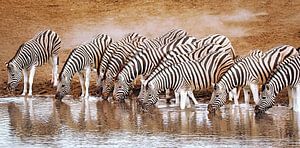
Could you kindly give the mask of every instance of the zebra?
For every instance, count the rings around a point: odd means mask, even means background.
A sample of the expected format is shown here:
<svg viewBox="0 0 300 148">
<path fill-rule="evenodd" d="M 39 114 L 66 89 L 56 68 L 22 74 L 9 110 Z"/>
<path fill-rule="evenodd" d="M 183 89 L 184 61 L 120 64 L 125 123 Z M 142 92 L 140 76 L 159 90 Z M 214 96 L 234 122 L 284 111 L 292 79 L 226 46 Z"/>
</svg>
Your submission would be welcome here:
<svg viewBox="0 0 300 148">
<path fill-rule="evenodd" d="M 35 75 L 36 67 L 39 67 L 50 61 L 53 67 L 52 70 L 52 77 L 51 81 L 53 84 L 53 86 L 57 86 L 57 74 L 59 61 L 58 52 L 61 46 L 61 40 L 57 33 L 51 30 L 46 30 L 36 34 L 33 38 L 26 42 L 21 45 L 18 50 L 14 57 L 8 62 L 6 64 L 7 69 L 8 73 L 8 88 L 10 91 L 14 91 L 22 77 L 22 72 L 24 79 L 24 83 L 22 95 L 32 96 L 32 87 L 34 75 Z M 27 88 L 28 82 L 29 84 L 29 89 L 27 95 Z M 28 77 L 28 71 L 29 73 L 29 78 Z"/>
<path fill-rule="evenodd" d="M 146 90 L 145 97 L 142 107 L 143 110 L 147 110 L 157 102 L 159 98 L 159 92 L 166 89 L 171 88 L 175 91 L 175 95 L 176 99 L 180 97 L 181 99 L 180 104 L 180 108 L 185 109 L 187 96 L 194 98 L 192 91 L 195 90 L 200 90 L 207 89 L 211 87 L 213 83 L 217 82 L 220 77 L 227 71 L 234 62 L 232 53 L 232 49 L 224 49 L 222 50 L 213 51 L 205 56 L 203 56 L 196 60 L 190 56 L 190 60 L 167 67 L 155 75 L 150 78 L 152 79 L 147 79 L 147 82 L 145 86 Z"/>
<path fill-rule="evenodd" d="M 262 86 L 262 90 L 261 97 L 259 102 L 255 107 L 255 113 L 258 115 L 264 112 L 275 104 L 275 99 L 277 95 L 280 91 L 286 87 L 288 88 L 289 105 L 289 109 L 290 108 L 296 111 L 300 111 L 299 92 L 300 94 L 300 56 L 298 55 L 299 56 L 294 56 L 290 57 L 285 60 L 277 67 L 275 71 L 265 84 Z"/>
<path fill-rule="evenodd" d="M 160 47 L 171 42 L 172 42 L 177 39 L 183 37 L 187 35 L 187 32 L 181 29 L 174 29 L 157 38 L 151 40 L 149 39 L 144 40 L 146 41 L 140 42 L 133 42 L 138 44 L 136 45 L 135 45 L 137 49 L 132 49 L 133 51 L 138 49 L 139 52 L 134 52 L 137 54 L 143 50 L 148 51 L 155 50 Z M 125 60 L 119 60 L 119 62 L 115 62 L 109 65 L 110 68 L 107 68 L 107 70 L 105 74 L 105 84 L 103 88 L 103 98 L 107 98 L 112 91 L 114 86 L 114 82 L 119 73 L 129 60 L 130 61 L 134 56 L 136 54 L 131 54 L 131 56 L 127 56 L 127 62 L 126 62 L 123 61 Z M 121 54 L 122 57 L 126 57 L 126 55 L 123 55 Z M 121 59 L 125 59 L 123 58 L 118 58 Z"/>
<path fill-rule="evenodd" d="M 135 40 L 136 39 L 145 39 L 145 37 L 140 35 L 137 33 L 128 33 L 130 34 L 126 34 L 121 40 L 114 42 L 109 45 L 105 51 L 101 61 L 99 65 L 100 65 L 97 69 L 97 73 L 99 77 L 98 76 L 97 83 L 97 87 L 100 87 L 98 88 L 100 95 L 102 91 L 102 87 L 104 78 L 104 74 L 107 68 L 109 62 L 113 54 L 115 53 L 119 46 L 125 45 L 129 42 L 131 42 Z"/>
<path fill-rule="evenodd" d="M 117 83 L 115 84 L 115 88 L 113 93 L 113 97 L 117 100 L 124 100 L 127 96 L 129 93 L 129 87 L 132 87 L 131 84 L 136 77 L 140 75 L 145 75 L 150 72 L 151 72 L 154 67 L 155 67 L 158 62 L 159 64 L 159 59 L 164 56 L 164 54 L 168 52 L 166 51 L 172 50 L 177 46 L 183 44 L 187 44 L 196 42 L 198 40 L 194 37 L 190 36 L 185 36 L 178 39 L 157 49 L 153 49 L 143 50 L 136 55 L 126 64 L 119 74 L 117 78 Z"/>
<path fill-rule="evenodd" d="M 165 46 L 158 50 L 149 53 L 142 53 L 138 55 L 127 64 L 123 69 L 118 76 L 118 79 L 116 84 L 115 85 L 114 95 L 118 101 L 121 98 L 125 98 L 128 94 L 129 87 L 131 82 L 139 75 L 145 76 L 150 75 L 155 68 L 162 62 L 167 55 L 171 56 L 184 51 L 177 51 L 173 53 L 171 52 L 177 47 L 175 46 L 170 44 L 170 45 Z M 214 34 L 216 35 L 210 35 L 200 40 L 193 37 L 189 37 L 189 36 L 180 39 L 176 42 L 173 43 L 175 43 L 186 40 L 191 39 L 191 42 L 186 42 L 175 45 L 188 44 L 195 44 L 196 47 L 200 47 L 206 44 L 214 43 L 219 44 L 221 44 L 225 46 L 232 47 L 230 42 L 228 38 L 225 36 L 218 34 Z M 166 60 L 168 59 L 170 58 L 166 58 Z"/>
<path fill-rule="evenodd" d="M 182 59 L 177 55 L 187 54 L 193 52 L 192 54 L 196 55 L 197 57 L 199 56 L 203 56 L 212 51 L 215 51 L 224 48 L 231 48 L 232 50 L 233 57 L 236 57 L 235 52 L 232 46 L 230 41 L 226 36 L 218 34 L 214 34 L 206 37 L 200 40 L 199 40 L 193 44 L 181 45 L 177 47 L 173 50 L 168 51 L 168 52 L 165 57 L 164 56 L 158 65 L 152 70 L 151 74 L 153 75 L 163 69 L 175 63 L 179 63 L 182 62 L 188 59 Z M 141 87 L 140 96 L 139 94 L 138 98 L 142 98 L 143 87 Z M 168 98 L 169 94 L 169 90 L 166 90 L 166 98 Z"/>
<path fill-rule="evenodd" d="M 240 61 L 234 64 L 222 77 L 219 82 L 215 84 L 213 93 L 210 101 L 208 107 L 208 111 L 212 113 L 218 108 L 222 106 L 225 103 L 227 94 L 230 90 L 239 86 L 249 86 L 252 92 L 255 104 L 258 104 L 259 100 L 258 91 L 258 84 L 266 82 L 266 81 L 277 65 L 285 59 L 290 56 L 297 55 L 299 54 L 297 50 L 293 47 L 289 45 L 282 45 L 273 48 L 263 54 L 262 56 L 254 57 L 253 56 L 247 57 Z M 245 102 L 249 103 L 249 90 L 245 91 L 244 89 L 245 98 Z"/>
<path fill-rule="evenodd" d="M 143 83 L 141 89 L 140 93 L 138 97 L 139 98 L 143 98 L 143 95 L 144 89 L 148 79 L 152 80 L 152 77 L 155 77 L 157 73 L 158 73 L 162 70 L 174 64 L 179 64 L 177 63 L 185 62 L 191 60 L 196 60 L 208 54 L 208 53 L 220 50 L 230 50 L 234 58 L 236 56 L 235 53 L 235 52 L 232 46 L 225 46 L 217 44 L 208 44 L 201 46 L 203 47 L 198 48 L 195 46 L 191 44 L 187 44 L 176 47 L 171 53 L 170 51 L 170 55 L 166 56 L 164 60 L 162 60 L 161 64 L 160 64 L 153 70 L 151 74 L 147 79 L 142 82 Z M 172 54 L 177 51 L 191 51 L 184 54 Z M 194 104 L 198 104 L 196 100 L 192 98 L 194 102 Z M 178 105 L 178 100 L 176 100 L 176 104 Z"/>
<path fill-rule="evenodd" d="M 89 87 L 90 75 L 91 69 L 97 69 L 101 60 L 103 56 L 103 54 L 106 49 L 112 42 L 112 38 L 105 34 L 99 34 L 90 42 L 79 46 L 72 50 L 72 51 L 66 61 L 59 75 L 59 83 L 57 88 L 57 92 L 55 96 L 56 99 L 61 100 L 64 96 L 70 92 L 71 84 L 72 77 L 73 77 L 76 72 L 77 74 L 78 72 L 82 91 L 81 96 L 81 97 L 88 98 L 89 96 Z M 85 76 L 84 75 L 84 70 L 85 72 Z M 85 80 L 84 82 L 84 76 Z"/>
<path fill-rule="evenodd" d="M 141 39 L 136 39 L 133 41 L 118 47 L 119 48 L 115 49 L 114 55 L 112 55 L 104 73 L 104 75 L 102 78 L 102 84 L 106 84 L 103 87 L 102 93 L 102 97 L 103 99 L 107 99 L 109 95 L 109 90 L 107 86 L 110 86 L 111 83 L 113 83 L 113 78 L 117 75 L 124 64 L 134 55 L 144 49 L 140 47 L 139 48 L 138 44 L 146 40 L 146 38 L 139 38 Z"/>
</svg>

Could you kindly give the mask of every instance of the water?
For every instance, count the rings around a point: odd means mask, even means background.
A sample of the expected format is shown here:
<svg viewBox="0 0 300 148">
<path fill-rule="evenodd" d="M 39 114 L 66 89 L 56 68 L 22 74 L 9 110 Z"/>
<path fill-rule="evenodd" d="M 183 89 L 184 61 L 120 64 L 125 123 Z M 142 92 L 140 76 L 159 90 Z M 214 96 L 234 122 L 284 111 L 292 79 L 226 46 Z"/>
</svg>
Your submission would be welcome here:
<svg viewBox="0 0 300 148">
<path fill-rule="evenodd" d="M 292 146 L 300 146 L 300 141 L 299 139 L 300 115 L 290 110 L 286 107 L 274 107 L 267 112 L 267 114 L 259 118 L 255 118 L 252 106 L 241 105 L 237 107 L 230 105 L 221 108 L 221 112 L 214 116 L 208 114 L 206 104 L 201 104 L 191 109 L 181 110 L 173 105 L 167 106 L 164 101 L 159 102 L 158 108 L 149 113 L 139 113 L 136 109 L 135 101 L 127 100 L 125 104 L 115 103 L 94 98 L 87 100 L 74 99 L 70 98 L 64 99 L 62 103 L 53 102 L 53 96 L 27 98 L 22 97 L 14 98 L 0 98 L 0 147 L 11 147 L 13 146 L 24 147 L 130 147 L 198 147 L 205 146 L 212 147 L 216 146 L 221 147 L 242 147 L 277 146 L 281 147 Z"/>
</svg>

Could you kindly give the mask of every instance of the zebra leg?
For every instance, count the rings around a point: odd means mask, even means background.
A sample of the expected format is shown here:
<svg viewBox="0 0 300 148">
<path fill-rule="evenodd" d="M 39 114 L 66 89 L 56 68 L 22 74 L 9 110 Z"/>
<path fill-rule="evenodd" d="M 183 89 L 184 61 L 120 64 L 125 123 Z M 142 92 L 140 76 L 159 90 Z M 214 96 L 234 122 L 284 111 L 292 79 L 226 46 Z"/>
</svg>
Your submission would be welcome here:
<svg viewBox="0 0 300 148">
<path fill-rule="evenodd" d="M 294 88 L 295 90 L 295 94 L 293 100 L 293 110 L 297 112 L 299 112 L 300 110 L 300 85 L 298 85 Z"/>
<path fill-rule="evenodd" d="M 186 106 L 187 108 L 191 108 L 191 104 L 190 99 L 188 96 L 188 95 L 187 93 L 186 102 Z"/>
<path fill-rule="evenodd" d="M 288 108 L 291 109 L 293 109 L 293 88 L 289 86 L 287 88 L 288 92 L 289 104 Z"/>
<path fill-rule="evenodd" d="M 233 93 L 234 103 L 237 107 L 239 104 L 238 100 L 239 98 L 240 92 L 242 88 L 243 87 L 236 87 L 238 88 L 234 88 L 234 90 L 232 90 L 234 94 Z"/>
<path fill-rule="evenodd" d="M 167 99 L 171 99 L 172 96 L 169 94 L 171 94 L 171 90 L 170 89 L 166 89 L 166 97 Z"/>
<path fill-rule="evenodd" d="M 88 98 L 89 96 L 89 90 L 90 76 L 91 68 L 89 67 L 86 68 L 85 83 L 85 98 Z"/>
<path fill-rule="evenodd" d="M 187 96 L 187 92 L 185 91 L 180 91 L 180 107 L 181 109 L 185 109 L 186 103 L 187 98 L 188 100 Z"/>
<path fill-rule="evenodd" d="M 180 94 L 179 93 L 175 91 L 175 105 L 178 106 L 179 106 L 180 96 Z"/>
<path fill-rule="evenodd" d="M 31 96 L 32 96 L 32 89 L 33 79 L 35 74 L 36 68 L 34 65 L 30 70 L 29 81 L 29 91 L 28 95 Z"/>
<path fill-rule="evenodd" d="M 52 72 L 52 78 L 51 82 L 53 83 L 53 86 L 57 86 L 58 82 L 58 78 L 57 80 L 58 74 L 58 63 L 59 65 L 58 60 L 58 55 L 53 55 L 52 58 L 52 67 L 53 65 Z"/>
<path fill-rule="evenodd" d="M 193 95 L 193 91 L 188 91 L 188 95 L 192 100 L 195 105 L 198 105 L 199 104 L 195 98 L 194 93 Z"/>
<path fill-rule="evenodd" d="M 243 89 L 244 95 L 245 104 L 248 105 L 249 105 L 250 95 L 249 96 L 250 92 L 250 91 L 248 87 L 244 87 Z"/>
<path fill-rule="evenodd" d="M 234 97 L 234 90 L 236 90 L 236 88 L 234 88 L 231 92 L 230 90 L 228 97 L 229 95 L 229 101 L 232 101 Z"/>
<path fill-rule="evenodd" d="M 84 74 L 81 72 L 79 72 L 79 77 L 81 88 L 81 93 L 80 97 L 83 97 L 84 95 L 85 90 L 84 81 Z"/>
<path fill-rule="evenodd" d="M 22 96 L 25 96 L 27 92 L 28 78 L 28 71 L 24 69 L 23 72 L 24 80 L 24 84 L 23 89 Z"/>
<path fill-rule="evenodd" d="M 258 85 L 254 83 L 251 83 L 250 86 L 250 88 L 252 92 L 255 104 L 257 105 L 259 102 L 259 96 Z"/>
</svg>

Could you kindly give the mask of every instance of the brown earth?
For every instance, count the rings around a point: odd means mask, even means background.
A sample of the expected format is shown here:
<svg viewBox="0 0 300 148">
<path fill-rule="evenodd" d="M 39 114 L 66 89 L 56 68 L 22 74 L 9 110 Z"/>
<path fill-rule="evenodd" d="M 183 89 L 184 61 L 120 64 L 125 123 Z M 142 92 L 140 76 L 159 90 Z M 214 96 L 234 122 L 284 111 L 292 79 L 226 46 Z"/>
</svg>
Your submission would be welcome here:
<svg viewBox="0 0 300 148">
<path fill-rule="evenodd" d="M 116 40 L 120 39 L 125 33 L 133 32 L 137 32 L 149 37 L 156 37 L 169 30 L 175 28 L 181 28 L 186 30 L 190 34 L 200 38 L 206 35 L 216 33 L 224 34 L 230 38 L 237 54 L 242 55 L 246 54 L 250 50 L 258 48 L 264 51 L 281 44 L 288 44 L 299 48 L 300 34 L 300 1 L 292 0 L 277 1 L 267 0 L 260 1 L 234 0 L 220 0 L 216 1 L 206 0 L 201 1 L 191 0 L 171 0 L 159 1 L 155 0 L 147 1 L 119 0 L 112 1 L 104 0 L 76 0 L 72 1 L 58 0 L 47 3 L 41 0 L 26 0 L 24 1 L 14 0 L 0 2 L 0 76 L 0 96 L 13 96 L 6 91 L 7 73 L 4 63 L 12 58 L 21 44 L 31 38 L 38 32 L 45 29 L 52 29 L 60 35 L 62 39 L 62 48 L 60 54 L 60 69 L 72 48 L 80 44 L 89 40 L 98 33 L 106 33 Z M 50 85 L 51 71 L 49 64 L 37 69 L 33 89 L 33 94 L 50 95 L 55 94 L 55 89 Z M 77 76 L 73 82 L 73 89 L 72 93 L 77 96 L 80 92 L 80 89 Z M 282 92 L 280 96 L 279 102 L 286 104 L 286 92 Z M 20 94 L 24 84 L 20 83 L 18 89 L 15 94 Z M 91 93 L 95 92 L 94 80 L 93 78 Z"/>
</svg>

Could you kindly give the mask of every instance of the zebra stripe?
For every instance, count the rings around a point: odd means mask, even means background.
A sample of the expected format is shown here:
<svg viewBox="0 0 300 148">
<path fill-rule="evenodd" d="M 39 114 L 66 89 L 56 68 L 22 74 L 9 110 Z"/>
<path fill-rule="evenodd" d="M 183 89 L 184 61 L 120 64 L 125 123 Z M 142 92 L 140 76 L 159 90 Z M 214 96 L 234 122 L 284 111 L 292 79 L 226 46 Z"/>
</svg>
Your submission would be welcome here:
<svg viewBox="0 0 300 148">
<path fill-rule="evenodd" d="M 183 44 L 189 44 L 197 41 L 197 39 L 193 37 L 189 36 L 185 36 L 158 49 L 154 49 L 144 50 L 138 53 L 132 60 L 128 62 L 120 73 L 119 73 L 117 82 L 115 85 L 114 95 L 117 100 L 124 99 L 126 98 L 129 93 L 129 88 L 132 81 L 139 75 L 146 75 L 150 73 L 156 66 L 164 55 L 166 53 L 170 50 L 172 50 L 177 46 Z"/>
<path fill-rule="evenodd" d="M 8 86 L 9 90 L 15 90 L 22 76 L 22 71 L 24 78 L 24 85 L 22 95 L 26 95 L 27 91 L 27 84 L 29 79 L 29 87 L 28 95 L 32 95 L 32 85 L 36 67 L 42 66 L 50 60 L 53 67 L 52 72 L 52 81 L 56 87 L 57 83 L 58 57 L 58 51 L 60 48 L 61 40 L 57 33 L 51 30 L 47 30 L 41 32 L 36 35 L 30 40 L 21 45 L 15 55 L 6 65 L 8 72 Z M 29 73 L 29 77 L 28 79 L 28 71 Z"/>
<path fill-rule="evenodd" d="M 188 61 L 192 59 L 195 60 L 199 59 L 204 56 L 211 52 L 222 50 L 229 51 L 233 57 L 235 57 L 235 53 L 233 48 L 227 44 L 223 45 L 215 44 L 206 44 L 199 48 L 192 44 L 185 44 L 187 45 L 182 45 L 177 47 L 173 50 L 165 57 L 163 59 L 161 63 L 155 68 L 151 74 L 143 83 L 144 83 L 141 88 L 139 97 L 137 98 L 143 98 L 144 85 L 146 84 L 148 79 L 151 80 L 153 76 L 154 78 L 158 72 L 159 73 L 162 70 L 174 64 L 176 64 Z"/>
<path fill-rule="evenodd" d="M 129 42 L 131 42 L 135 40 L 137 38 L 145 38 L 137 33 L 130 33 L 128 34 L 127 34 L 120 40 L 116 42 L 111 43 L 107 48 L 107 50 L 105 50 L 102 60 L 100 61 L 100 65 L 98 69 L 97 68 L 97 72 L 99 76 L 97 83 L 97 86 L 100 87 L 102 86 L 103 82 L 102 82 L 104 78 L 103 78 L 107 68 L 109 62 L 113 54 L 115 53 L 119 46 L 121 46 L 125 45 Z"/>
<path fill-rule="evenodd" d="M 300 56 L 294 56 L 288 58 L 281 63 L 269 79 L 262 87 L 262 94 L 260 100 L 258 104 L 255 108 L 255 113 L 258 114 L 264 113 L 267 109 L 271 108 L 275 103 L 275 99 L 277 95 L 280 91 L 286 87 L 288 87 L 289 101 L 289 107 L 294 109 L 295 111 L 299 111 L 299 107 L 300 103 L 298 99 L 300 92 Z"/>
<path fill-rule="evenodd" d="M 266 82 L 267 79 L 270 75 L 276 66 L 289 56 L 298 55 L 298 51 L 294 47 L 287 45 L 283 45 L 273 48 L 265 53 L 261 57 L 259 56 L 256 58 L 251 57 L 247 57 L 239 62 L 234 64 L 215 86 L 213 94 L 209 104 L 208 109 L 210 112 L 214 112 L 218 108 L 222 106 L 226 102 L 227 93 L 234 88 L 236 88 L 239 86 L 250 86 L 251 92 L 252 90 L 254 100 L 257 105 L 259 99 L 258 96 L 258 84 Z M 249 95 L 244 92 L 245 96 L 245 100 L 249 100 Z"/>
<path fill-rule="evenodd" d="M 157 53 L 156 55 L 152 54 L 153 55 L 137 56 L 137 58 L 132 60 L 131 64 L 127 64 L 123 70 L 119 75 L 118 83 L 115 84 L 116 88 L 114 92 L 116 93 L 114 93 L 116 97 L 120 96 L 120 97 L 116 99 L 123 98 L 127 97 L 130 83 L 139 75 L 147 76 L 148 75 L 162 63 L 168 59 L 172 59 L 174 55 L 190 52 L 195 49 L 188 49 L 190 48 L 194 48 L 193 46 L 197 47 L 198 48 L 204 45 L 213 43 L 223 45 L 224 47 L 228 47 L 232 48 L 232 46 L 230 40 L 225 36 L 218 34 L 213 34 L 215 35 L 210 35 L 205 38 L 201 39 L 202 40 L 193 39 L 191 43 L 187 42 L 183 43 L 192 45 L 191 47 L 174 49 L 175 48 L 170 48 L 166 46 L 165 51 L 163 49 L 161 53 L 157 52 L 153 52 L 153 53 Z M 183 40 L 187 40 L 189 38 L 188 37 L 184 38 Z M 234 55 L 235 57 L 235 53 L 233 53 Z M 124 81 L 122 80 L 121 79 L 124 79 Z M 140 60 L 137 59 L 140 58 Z M 177 44 L 180 45 L 182 44 Z M 190 45 L 185 45 L 188 46 Z M 139 63 L 144 63 L 142 64 Z M 133 71 L 138 71 L 136 72 Z"/>
<path fill-rule="evenodd" d="M 70 92 L 71 85 L 71 81 L 74 74 L 78 73 L 79 75 L 82 92 L 81 96 L 83 96 L 86 98 L 90 97 L 89 96 L 89 89 L 90 73 L 91 69 L 97 69 L 105 51 L 107 47 L 111 44 L 112 40 L 108 35 L 103 34 L 99 34 L 90 42 L 82 45 L 78 47 L 73 50 L 72 51 L 66 61 L 60 73 L 59 78 L 59 84 L 57 90 L 57 92 L 55 98 L 61 100 L 64 96 Z M 84 70 L 85 72 L 85 76 L 84 75 Z M 85 80 L 84 82 L 84 76 Z"/>
<path fill-rule="evenodd" d="M 147 39 L 143 42 L 136 42 L 134 43 L 138 43 L 135 48 L 137 48 L 137 49 L 133 49 L 134 51 L 138 49 L 138 50 L 139 51 L 145 50 L 147 52 L 151 52 L 151 50 L 155 50 L 160 47 L 181 37 L 186 36 L 187 33 L 184 30 L 180 29 L 173 29 L 162 36 L 154 39 L 152 40 L 147 40 Z M 131 54 L 130 56 L 127 55 L 123 56 L 124 58 L 120 58 L 119 62 L 115 62 L 115 64 L 110 64 L 111 68 L 106 72 L 106 79 L 105 84 L 103 88 L 103 98 L 107 98 L 110 93 L 112 92 L 114 84 L 114 82 L 119 73 L 126 64 L 127 62 L 134 58 L 135 54 Z M 122 60 L 126 57 L 127 57 L 127 60 Z M 135 52 L 135 53 L 139 53 L 137 52 Z"/>
<path fill-rule="evenodd" d="M 113 79 L 119 72 L 122 67 L 129 59 L 142 50 L 142 48 L 136 46 L 140 43 L 142 42 L 147 38 L 143 37 L 143 38 L 135 39 L 135 40 L 131 42 L 127 42 L 127 43 L 121 46 L 118 46 L 117 50 L 116 48 L 114 54 L 111 58 L 106 69 L 104 73 L 104 77 L 102 79 L 103 88 L 102 93 L 103 99 L 107 99 L 108 96 L 111 89 L 110 88 L 111 85 L 109 84 L 113 83 L 114 80 Z"/>
<path fill-rule="evenodd" d="M 233 57 L 230 50 L 224 50 L 226 49 L 212 52 L 201 58 L 197 60 L 193 60 L 190 56 L 190 61 L 183 62 L 178 64 L 174 64 L 162 70 L 149 80 L 145 87 L 146 87 L 145 102 L 142 107 L 143 109 L 148 110 L 150 106 L 152 106 L 157 102 L 159 98 L 158 94 L 163 90 L 168 89 L 172 89 L 176 92 L 175 94 L 176 98 L 179 98 L 179 94 L 182 100 L 180 104 L 181 109 L 185 109 L 185 101 L 188 94 L 191 95 L 193 90 L 201 90 L 210 88 L 213 83 L 217 82 L 220 77 L 227 71 L 234 62 Z"/>
</svg>

